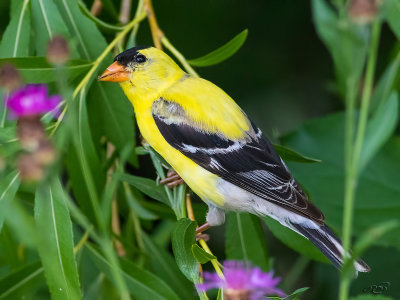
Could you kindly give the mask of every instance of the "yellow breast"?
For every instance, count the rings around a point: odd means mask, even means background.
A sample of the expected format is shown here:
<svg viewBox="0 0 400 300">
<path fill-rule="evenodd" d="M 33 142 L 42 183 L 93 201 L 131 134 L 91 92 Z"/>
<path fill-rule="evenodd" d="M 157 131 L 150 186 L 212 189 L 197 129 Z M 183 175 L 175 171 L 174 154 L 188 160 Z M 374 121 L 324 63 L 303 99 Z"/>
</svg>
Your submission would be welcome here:
<svg viewBox="0 0 400 300">
<path fill-rule="evenodd" d="M 156 151 L 162 156 L 190 187 L 201 199 L 211 201 L 220 206 L 224 205 L 224 197 L 217 191 L 218 176 L 215 175 L 201 167 L 174 148 L 163 138 L 152 116 L 151 107 L 154 100 L 158 99 L 157 95 L 142 95 L 138 97 L 137 93 L 133 94 L 130 84 L 120 84 L 128 98 L 133 104 L 139 129 L 142 135 L 149 144 Z"/>
</svg>

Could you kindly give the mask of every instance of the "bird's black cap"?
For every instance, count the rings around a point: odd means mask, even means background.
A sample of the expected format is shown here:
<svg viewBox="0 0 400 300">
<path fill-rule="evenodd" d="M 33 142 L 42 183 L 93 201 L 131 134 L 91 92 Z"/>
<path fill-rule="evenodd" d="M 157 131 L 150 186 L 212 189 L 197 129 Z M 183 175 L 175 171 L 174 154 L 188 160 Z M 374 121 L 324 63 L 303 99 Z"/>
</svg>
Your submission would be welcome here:
<svg viewBox="0 0 400 300">
<path fill-rule="evenodd" d="M 150 48 L 147 46 L 137 46 L 126 50 L 119 54 L 114 58 L 114 62 L 116 61 L 120 64 L 126 67 L 128 64 L 129 63 L 133 61 L 135 56 L 137 55 L 139 50 Z"/>
</svg>

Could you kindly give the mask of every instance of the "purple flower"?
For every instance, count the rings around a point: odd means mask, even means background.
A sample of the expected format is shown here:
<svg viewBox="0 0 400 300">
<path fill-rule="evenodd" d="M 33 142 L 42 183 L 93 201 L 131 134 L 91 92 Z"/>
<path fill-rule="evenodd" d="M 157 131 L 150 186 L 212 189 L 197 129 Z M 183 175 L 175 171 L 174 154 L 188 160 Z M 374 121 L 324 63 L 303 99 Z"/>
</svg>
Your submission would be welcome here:
<svg viewBox="0 0 400 300">
<path fill-rule="evenodd" d="M 10 118 L 17 118 L 44 114 L 48 112 L 52 112 L 54 116 L 58 115 L 59 111 L 57 106 L 61 101 L 61 96 L 57 95 L 53 95 L 48 98 L 48 91 L 47 86 L 43 84 L 39 85 L 29 84 L 19 89 L 14 91 L 13 91 L 7 99 L 6 102 L 7 107 L 10 109 Z"/>
<path fill-rule="evenodd" d="M 227 299 L 246 299 L 257 300 L 262 299 L 266 295 L 277 295 L 280 297 L 286 297 L 285 293 L 280 289 L 276 287 L 280 281 L 279 277 L 273 279 L 273 272 L 264 273 L 259 267 L 253 267 L 240 261 L 224 261 L 224 273 L 225 279 L 220 278 L 216 273 L 212 273 L 204 272 L 204 283 L 196 285 L 201 290 L 207 290 L 215 288 L 220 288 L 224 289 L 225 297 Z"/>
</svg>

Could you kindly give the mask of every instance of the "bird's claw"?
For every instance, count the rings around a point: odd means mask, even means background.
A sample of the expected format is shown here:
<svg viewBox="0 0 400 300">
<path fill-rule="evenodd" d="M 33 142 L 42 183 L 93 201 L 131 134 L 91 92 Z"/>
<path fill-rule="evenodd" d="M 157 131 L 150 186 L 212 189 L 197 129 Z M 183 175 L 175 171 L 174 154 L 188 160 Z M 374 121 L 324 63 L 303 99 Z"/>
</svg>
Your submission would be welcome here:
<svg viewBox="0 0 400 300">
<path fill-rule="evenodd" d="M 211 239 L 210 238 L 209 234 L 199 233 L 200 234 L 196 234 L 196 241 L 203 240 L 207 242 Z"/>
<path fill-rule="evenodd" d="M 181 184 L 184 184 L 184 181 L 179 175 L 176 171 L 172 170 L 167 173 L 167 177 L 166 178 L 161 180 L 160 183 L 161 184 L 165 185 L 169 188 L 172 188 Z"/>
</svg>

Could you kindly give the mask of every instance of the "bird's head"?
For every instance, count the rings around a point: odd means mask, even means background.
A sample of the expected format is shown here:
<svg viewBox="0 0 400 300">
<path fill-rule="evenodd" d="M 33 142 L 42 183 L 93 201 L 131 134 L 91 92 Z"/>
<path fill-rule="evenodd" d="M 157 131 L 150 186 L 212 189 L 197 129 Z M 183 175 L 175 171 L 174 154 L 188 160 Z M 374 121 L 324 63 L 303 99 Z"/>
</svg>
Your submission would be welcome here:
<svg viewBox="0 0 400 300">
<path fill-rule="evenodd" d="M 119 82 L 123 87 L 128 85 L 133 88 L 142 89 L 149 91 L 154 90 L 161 90 L 180 79 L 185 74 L 173 60 L 169 56 L 159 49 L 152 47 L 135 47 L 124 51 L 115 57 L 113 62 L 104 72 L 99 78 L 99 80 L 104 81 Z"/>
</svg>

